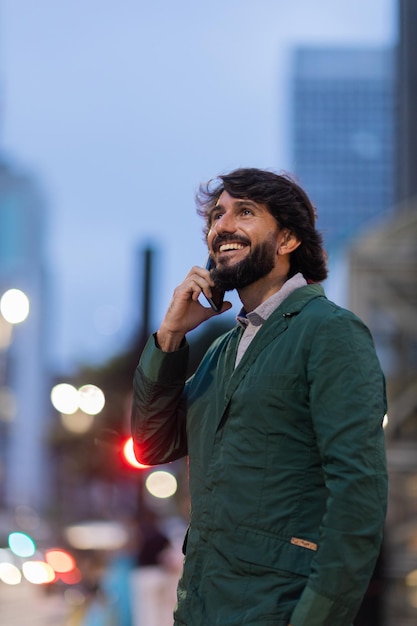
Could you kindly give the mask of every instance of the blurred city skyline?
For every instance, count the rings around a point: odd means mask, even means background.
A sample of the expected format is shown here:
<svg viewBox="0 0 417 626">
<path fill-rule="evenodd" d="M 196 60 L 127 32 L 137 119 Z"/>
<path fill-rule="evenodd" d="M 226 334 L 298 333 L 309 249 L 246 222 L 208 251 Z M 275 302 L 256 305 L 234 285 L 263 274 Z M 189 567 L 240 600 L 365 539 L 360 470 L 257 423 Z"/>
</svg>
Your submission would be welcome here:
<svg viewBox="0 0 417 626">
<path fill-rule="evenodd" d="M 55 3 L 51 0 L 41 0 L 34 5 L 26 0 L 2 0 L 0 7 L 0 87 L 2 98 L 0 149 L 4 159 L 35 176 L 43 191 L 48 209 L 47 250 L 54 321 L 51 336 L 54 345 L 51 359 L 58 370 L 67 371 L 81 362 L 100 362 L 126 348 L 135 324 L 139 321 L 138 248 L 152 244 L 158 253 L 152 322 L 157 325 L 175 287 L 192 264 L 204 262 L 205 248 L 192 197 L 199 183 L 224 171 L 243 165 L 293 171 L 289 129 L 289 82 L 292 52 L 298 45 L 339 46 L 387 46 L 396 43 L 396 0 L 317 0 L 294 0 L 290 5 L 280 0 L 211 2 L 206 8 L 186 0 L 172 4 L 158 0 L 151 4 L 128 0 L 118 5 L 105 1 Z"/>
</svg>

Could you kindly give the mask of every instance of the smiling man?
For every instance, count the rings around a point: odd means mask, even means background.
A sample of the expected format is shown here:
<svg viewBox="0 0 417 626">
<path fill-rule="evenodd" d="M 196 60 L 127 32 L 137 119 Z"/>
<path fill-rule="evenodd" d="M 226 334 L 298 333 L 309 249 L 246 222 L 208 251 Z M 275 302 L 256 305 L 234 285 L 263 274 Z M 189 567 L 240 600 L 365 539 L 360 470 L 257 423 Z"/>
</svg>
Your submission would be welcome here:
<svg viewBox="0 0 417 626">
<path fill-rule="evenodd" d="M 256 169 L 239 169 L 200 188 L 197 198 L 199 214 L 205 218 L 205 233 L 212 269 L 194 266 L 176 290 L 159 330 L 147 342 L 135 374 L 132 430 L 138 459 L 149 464 L 165 463 L 188 455 L 191 499 L 190 524 L 184 544 L 185 559 L 174 620 L 175 626 L 350 626 L 359 608 L 379 553 L 386 508 L 387 482 L 382 421 L 386 409 L 384 380 L 369 331 L 355 315 L 328 300 L 320 283 L 328 275 L 321 237 L 315 226 L 315 211 L 305 192 L 289 177 Z M 202 292 L 206 297 L 236 289 L 242 304 L 235 327 L 212 344 L 194 375 L 186 381 L 188 357 L 187 333 L 217 313 L 199 301 Z M 220 313 L 230 309 L 230 302 L 223 302 Z"/>
</svg>

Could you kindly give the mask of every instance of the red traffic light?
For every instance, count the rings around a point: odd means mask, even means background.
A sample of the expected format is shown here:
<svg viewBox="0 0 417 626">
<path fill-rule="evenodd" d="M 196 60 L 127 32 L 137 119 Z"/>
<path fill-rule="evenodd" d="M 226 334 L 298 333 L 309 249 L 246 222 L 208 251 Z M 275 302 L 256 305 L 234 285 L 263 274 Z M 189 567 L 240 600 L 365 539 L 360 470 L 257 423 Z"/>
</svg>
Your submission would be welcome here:
<svg viewBox="0 0 417 626">
<path fill-rule="evenodd" d="M 145 469 L 151 466 L 144 464 L 140 463 L 136 458 L 134 451 L 133 442 L 133 437 L 129 437 L 123 445 L 123 457 L 127 464 L 131 467 L 137 469 Z"/>
</svg>

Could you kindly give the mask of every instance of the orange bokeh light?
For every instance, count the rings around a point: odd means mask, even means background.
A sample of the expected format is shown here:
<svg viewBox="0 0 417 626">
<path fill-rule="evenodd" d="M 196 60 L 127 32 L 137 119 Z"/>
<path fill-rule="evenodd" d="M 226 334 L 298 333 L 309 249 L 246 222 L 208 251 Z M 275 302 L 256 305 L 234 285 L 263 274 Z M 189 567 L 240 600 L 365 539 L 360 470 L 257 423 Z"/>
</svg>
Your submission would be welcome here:
<svg viewBox="0 0 417 626">
<path fill-rule="evenodd" d="M 49 549 L 45 554 L 45 559 L 48 564 L 53 568 L 55 572 L 60 573 L 66 573 L 72 571 L 75 567 L 75 560 L 73 556 L 66 551 L 61 549 Z"/>
</svg>

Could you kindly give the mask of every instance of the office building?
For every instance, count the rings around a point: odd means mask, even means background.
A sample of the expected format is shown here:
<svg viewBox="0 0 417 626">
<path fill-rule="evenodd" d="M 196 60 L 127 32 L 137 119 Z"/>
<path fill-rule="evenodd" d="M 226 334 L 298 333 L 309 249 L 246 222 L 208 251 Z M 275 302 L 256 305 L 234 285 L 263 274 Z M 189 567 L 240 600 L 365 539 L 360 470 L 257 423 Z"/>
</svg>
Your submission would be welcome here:
<svg viewBox="0 0 417 626">
<path fill-rule="evenodd" d="M 344 246 L 354 237 L 373 222 L 390 213 L 394 200 L 394 71 L 395 59 L 392 49 L 320 48 L 298 48 L 294 54 L 292 103 L 293 163 L 292 169 L 318 209 L 318 226 L 324 235 L 326 247 L 330 254 Z"/>
<path fill-rule="evenodd" d="M 0 164 L 0 297 L 10 289 L 19 289 L 28 297 L 30 305 L 28 317 L 19 324 L 9 324 L 2 315 L 0 328 L 0 509 L 13 510 L 19 506 L 30 507 L 41 512 L 48 496 L 47 422 L 50 411 L 47 399 L 49 383 L 47 377 L 46 348 L 47 337 L 45 331 L 47 327 L 45 300 L 45 249 L 44 242 L 45 228 L 44 201 L 34 179 L 1 159 Z"/>
</svg>

